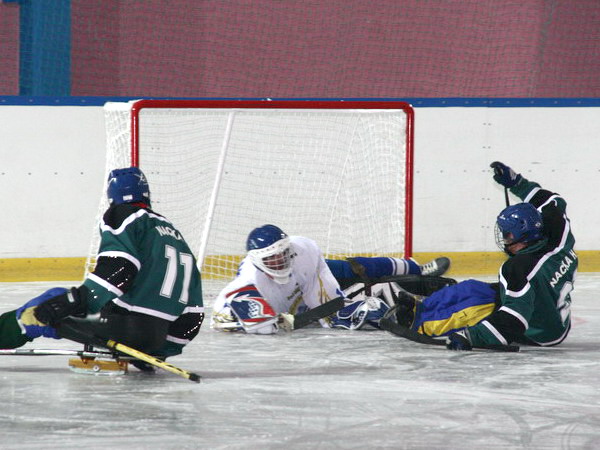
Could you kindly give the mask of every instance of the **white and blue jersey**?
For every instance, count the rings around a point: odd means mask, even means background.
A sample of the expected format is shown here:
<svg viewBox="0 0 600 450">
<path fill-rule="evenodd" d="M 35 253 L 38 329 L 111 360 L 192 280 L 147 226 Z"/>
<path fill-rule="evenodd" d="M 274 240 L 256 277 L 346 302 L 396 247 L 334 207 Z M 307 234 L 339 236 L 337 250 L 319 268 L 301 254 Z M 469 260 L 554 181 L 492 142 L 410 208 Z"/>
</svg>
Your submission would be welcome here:
<svg viewBox="0 0 600 450">
<path fill-rule="evenodd" d="M 274 323 L 278 314 L 283 313 L 296 314 L 319 305 L 342 295 L 339 285 L 326 263 L 318 246 L 314 241 L 305 237 L 291 236 L 290 241 L 291 246 L 292 268 L 289 281 L 285 284 L 276 283 L 271 277 L 254 266 L 248 256 L 242 260 L 237 276 L 220 293 L 214 303 L 211 322 L 211 327 L 222 330 L 236 331 L 244 329 L 249 332 L 248 325 L 258 325 L 262 323 Z M 276 327 L 270 327 L 270 332 L 276 331 Z M 232 314 L 232 304 L 236 312 Z"/>
</svg>

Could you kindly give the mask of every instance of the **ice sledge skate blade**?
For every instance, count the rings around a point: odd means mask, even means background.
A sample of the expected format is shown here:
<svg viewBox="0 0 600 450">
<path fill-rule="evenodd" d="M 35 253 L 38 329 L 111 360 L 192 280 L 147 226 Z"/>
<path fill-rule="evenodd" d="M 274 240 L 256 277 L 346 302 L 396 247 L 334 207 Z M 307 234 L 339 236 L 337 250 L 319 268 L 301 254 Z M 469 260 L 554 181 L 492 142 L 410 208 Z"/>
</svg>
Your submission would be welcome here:
<svg viewBox="0 0 600 450">
<path fill-rule="evenodd" d="M 95 375 L 105 375 L 109 376 L 120 375 L 125 375 L 128 371 L 128 362 L 121 360 L 107 360 L 87 358 L 73 358 L 69 360 L 69 367 L 73 372 Z"/>
</svg>

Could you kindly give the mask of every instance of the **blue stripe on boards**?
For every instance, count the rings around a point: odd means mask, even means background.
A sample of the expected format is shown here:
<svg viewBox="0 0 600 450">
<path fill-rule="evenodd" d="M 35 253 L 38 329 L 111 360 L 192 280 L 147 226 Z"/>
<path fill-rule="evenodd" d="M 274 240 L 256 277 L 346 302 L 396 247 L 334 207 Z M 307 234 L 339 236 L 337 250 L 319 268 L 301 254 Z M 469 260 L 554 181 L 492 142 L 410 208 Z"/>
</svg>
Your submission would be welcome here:
<svg viewBox="0 0 600 450">
<path fill-rule="evenodd" d="M 367 98 L 346 98 L 342 99 L 328 98 L 276 98 L 271 100 L 310 100 L 319 101 L 328 100 L 333 101 L 337 100 L 344 101 L 402 101 L 412 104 L 415 108 L 438 107 L 488 107 L 492 108 L 507 107 L 521 108 L 526 107 L 600 107 L 600 98 L 464 98 L 385 98 L 381 99 Z M 18 96 L 0 96 L 0 105 L 28 105 L 51 106 L 101 106 L 108 102 L 124 102 L 142 99 L 197 100 L 267 100 L 262 98 L 183 98 L 175 97 L 171 98 L 163 97 L 142 96 L 130 97 L 94 96 L 63 96 L 52 93 L 38 94 L 26 94 Z"/>
</svg>

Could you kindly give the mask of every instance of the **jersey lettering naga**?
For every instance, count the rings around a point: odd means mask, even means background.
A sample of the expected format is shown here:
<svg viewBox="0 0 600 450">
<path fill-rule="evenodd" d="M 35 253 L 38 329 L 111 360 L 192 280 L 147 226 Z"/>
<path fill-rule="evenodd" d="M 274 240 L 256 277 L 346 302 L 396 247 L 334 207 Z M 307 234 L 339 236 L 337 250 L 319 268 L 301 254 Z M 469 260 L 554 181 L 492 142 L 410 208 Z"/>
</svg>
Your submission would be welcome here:
<svg viewBox="0 0 600 450">
<path fill-rule="evenodd" d="M 180 232 L 165 218 L 149 209 L 131 204 L 122 204 L 110 207 L 106 212 L 101 223 L 101 240 L 96 268 L 93 273 L 89 274 L 83 284 L 91 290 L 88 308 L 90 313 L 97 313 L 109 300 L 127 310 L 161 318 L 171 322 L 188 313 L 203 313 L 201 278 L 196 264 L 196 260 Z"/>
<path fill-rule="evenodd" d="M 532 204 L 542 213 L 545 239 L 518 252 L 507 260 L 500 268 L 499 277 L 501 305 L 495 312 L 478 324 L 468 328 L 474 345 L 507 344 L 511 342 L 548 346 L 558 344 L 566 338 L 571 325 L 570 318 L 571 293 L 575 279 L 578 261 L 574 248 L 575 241 L 566 212 L 566 201 L 558 195 L 542 188 L 536 183 L 524 179 L 510 190 L 525 202 Z"/>
<path fill-rule="evenodd" d="M 285 284 L 276 283 L 272 278 L 252 264 L 251 260 L 247 257 L 242 260 L 237 275 L 220 293 L 214 303 L 211 324 L 214 329 L 234 331 L 244 330 L 249 331 L 249 326 L 267 321 L 273 323 L 277 315 L 281 313 L 296 314 L 315 307 L 334 298 L 342 295 L 339 285 L 326 263 L 317 244 L 313 240 L 298 236 L 290 236 L 292 269 L 289 281 Z M 269 327 L 267 331 L 264 327 L 260 333 L 275 332 L 277 327 Z"/>
</svg>

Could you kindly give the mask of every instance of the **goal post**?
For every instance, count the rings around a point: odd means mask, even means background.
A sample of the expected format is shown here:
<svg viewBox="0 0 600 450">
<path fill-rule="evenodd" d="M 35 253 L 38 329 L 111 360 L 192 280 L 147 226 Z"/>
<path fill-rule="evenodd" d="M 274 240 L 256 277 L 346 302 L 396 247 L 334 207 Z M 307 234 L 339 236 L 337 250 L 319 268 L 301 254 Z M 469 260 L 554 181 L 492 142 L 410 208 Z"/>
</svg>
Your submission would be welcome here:
<svg viewBox="0 0 600 450">
<path fill-rule="evenodd" d="M 151 191 L 152 209 L 168 218 L 182 233 L 196 254 L 204 280 L 220 280 L 221 284 L 235 276 L 238 264 L 245 253 L 245 239 L 253 228 L 268 223 L 275 224 L 291 235 L 302 235 L 315 240 L 323 251 L 325 257 L 335 259 L 358 255 L 410 257 L 412 253 L 413 151 L 414 111 L 408 103 L 394 101 L 230 100 L 140 100 L 124 103 L 109 102 L 105 106 L 107 145 L 106 172 L 118 167 L 139 166 L 147 176 Z M 96 230 L 85 270 L 93 268 L 100 236 Z M 98 217 L 98 222 L 107 206 L 104 186 Z"/>
</svg>

